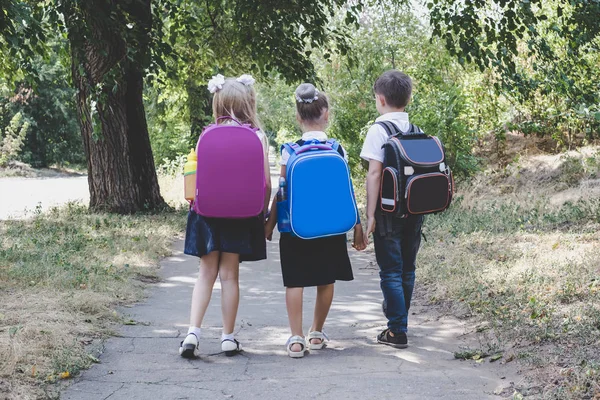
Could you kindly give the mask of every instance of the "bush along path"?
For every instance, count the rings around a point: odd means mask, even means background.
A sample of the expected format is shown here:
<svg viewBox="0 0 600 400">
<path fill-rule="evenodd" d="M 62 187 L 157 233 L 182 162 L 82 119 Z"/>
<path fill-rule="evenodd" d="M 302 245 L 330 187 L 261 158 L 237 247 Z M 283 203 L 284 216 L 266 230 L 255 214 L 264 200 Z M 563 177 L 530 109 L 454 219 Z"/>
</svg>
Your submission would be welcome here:
<svg viewBox="0 0 600 400">
<path fill-rule="evenodd" d="M 75 380 L 74 384 L 65 390 L 61 398 L 65 400 L 126 399 L 146 399 L 149 395 L 162 399 L 188 398 L 219 399 L 227 398 L 248 399 L 342 398 L 349 399 L 381 398 L 428 399 L 483 399 L 514 395 L 513 382 L 518 384 L 520 378 L 511 364 L 457 360 L 454 353 L 461 348 L 472 348 L 473 344 L 464 333 L 470 329 L 455 319 L 437 317 L 423 299 L 422 288 L 416 287 L 416 300 L 411 312 L 409 331 L 410 348 L 400 350 L 376 344 L 374 339 L 385 323 L 381 308 L 378 270 L 372 253 L 352 253 L 355 281 L 337 283 L 333 306 L 325 329 L 332 341 L 323 351 L 313 351 L 303 359 L 290 359 L 286 354 L 284 344 L 289 335 L 276 238 L 268 247 L 269 260 L 253 263 L 242 263 L 240 270 L 241 300 L 238 316 L 237 338 L 244 344 L 244 352 L 231 358 L 220 353 L 220 293 L 217 285 L 203 327 L 199 359 L 187 361 L 178 356 L 178 346 L 187 330 L 191 294 L 198 270 L 198 259 L 182 255 L 182 241 L 175 243 L 174 254 L 161 263 L 161 282 L 155 283 L 147 302 L 122 310 L 128 323 L 120 328 L 118 336 L 107 340 L 98 363 Z M 311 317 L 314 304 L 314 289 L 305 291 L 305 322 Z"/>
</svg>

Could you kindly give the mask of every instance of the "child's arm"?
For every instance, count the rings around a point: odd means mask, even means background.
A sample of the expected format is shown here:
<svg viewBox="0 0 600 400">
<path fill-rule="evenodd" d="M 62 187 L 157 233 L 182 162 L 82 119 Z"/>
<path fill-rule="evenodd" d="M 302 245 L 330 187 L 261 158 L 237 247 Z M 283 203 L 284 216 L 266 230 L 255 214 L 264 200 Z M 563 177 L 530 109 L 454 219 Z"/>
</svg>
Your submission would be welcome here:
<svg viewBox="0 0 600 400">
<path fill-rule="evenodd" d="M 277 200 L 276 195 L 272 201 L 271 208 L 271 212 L 268 219 L 265 224 L 265 236 L 269 242 L 272 238 L 272 234 L 277 223 Z M 281 166 L 280 177 L 286 177 L 286 165 Z"/>
<path fill-rule="evenodd" d="M 366 246 L 364 243 L 364 238 L 362 226 L 360 222 L 354 226 L 354 236 L 352 245 L 355 249 L 359 251 L 364 250 Z"/>
<path fill-rule="evenodd" d="M 272 191 L 271 177 L 268 154 L 269 153 L 268 148 L 268 143 L 265 135 L 263 139 L 263 145 L 265 149 L 264 166 L 265 175 L 266 183 L 265 192 L 264 213 L 265 217 L 267 214 L 269 209 L 268 208 L 271 195 Z"/>
<path fill-rule="evenodd" d="M 265 238 L 270 241 L 272 240 L 272 235 L 277 222 L 277 204 L 276 206 L 277 201 L 276 197 L 274 197 L 271 206 L 271 211 L 269 217 L 266 222 L 265 225 Z"/>
<path fill-rule="evenodd" d="M 367 229 L 364 238 L 364 242 L 365 246 L 368 245 L 368 236 L 375 231 L 375 212 L 379 198 L 379 192 L 381 177 L 383 166 L 381 162 L 374 160 L 369 160 L 369 170 L 367 176 L 366 188 L 367 192 L 367 205 L 366 209 L 367 219 Z"/>
</svg>

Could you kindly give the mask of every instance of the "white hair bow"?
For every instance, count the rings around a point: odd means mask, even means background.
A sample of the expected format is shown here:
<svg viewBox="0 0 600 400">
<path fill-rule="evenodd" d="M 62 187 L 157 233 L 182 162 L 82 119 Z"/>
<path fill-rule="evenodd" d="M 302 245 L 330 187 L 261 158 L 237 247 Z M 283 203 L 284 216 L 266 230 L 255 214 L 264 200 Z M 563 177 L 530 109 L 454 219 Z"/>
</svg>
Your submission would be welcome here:
<svg viewBox="0 0 600 400">
<path fill-rule="evenodd" d="M 297 102 L 302 103 L 311 103 L 314 101 L 318 100 L 319 98 L 318 96 L 320 92 L 319 93 L 318 89 L 315 89 L 315 94 L 314 98 L 304 98 L 300 97 L 296 92 L 295 95 Z"/>
<path fill-rule="evenodd" d="M 243 75 L 236 79 L 236 81 L 241 83 L 245 85 L 246 86 L 250 86 L 254 85 L 255 81 L 255 80 L 251 75 L 247 74 L 243 74 Z"/>
<path fill-rule="evenodd" d="M 218 91 L 222 89 L 225 82 L 225 77 L 221 74 L 217 74 L 219 75 L 214 76 L 209 80 L 208 85 L 208 90 L 213 94 Z"/>
</svg>

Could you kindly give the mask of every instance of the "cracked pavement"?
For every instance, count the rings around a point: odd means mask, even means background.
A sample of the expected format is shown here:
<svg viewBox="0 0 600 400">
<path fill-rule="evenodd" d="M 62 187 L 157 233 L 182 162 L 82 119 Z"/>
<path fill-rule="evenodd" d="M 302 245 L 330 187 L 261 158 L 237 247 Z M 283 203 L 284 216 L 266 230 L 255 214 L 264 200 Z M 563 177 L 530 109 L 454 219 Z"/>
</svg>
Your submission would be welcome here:
<svg viewBox="0 0 600 400">
<path fill-rule="evenodd" d="M 449 317 L 440 317 L 426 305 L 417 280 L 414 303 L 409 320 L 409 348 L 403 351 L 375 343 L 375 335 L 386 326 L 382 313 L 378 271 L 373 253 L 361 253 L 351 250 L 355 281 L 336 283 L 334 300 L 325 330 L 332 339 L 325 350 L 313 351 L 302 359 L 291 359 L 286 355 L 285 342 L 289 336 L 277 241 L 268 244 L 269 260 L 240 264 L 241 296 L 236 337 L 242 342 L 245 352 L 232 358 L 220 353 L 220 286 L 217 282 L 206 317 L 200 344 L 201 358 L 194 360 L 184 360 L 178 356 L 178 345 L 187 331 L 191 294 L 198 270 L 198 259 L 182 254 L 183 241 L 175 242 L 173 255 L 161 263 L 162 282 L 151 285 L 148 301 L 120 311 L 139 324 L 120 327 L 120 336 L 108 339 L 99 363 L 74 380 L 61 396 L 63 400 L 212 399 L 403 399 L 498 399 L 499 388 L 507 388 L 518 378 L 515 365 L 454 360 L 453 352 L 463 346 L 478 346 L 468 334 L 472 329 L 465 323 Z M 304 329 L 309 329 L 315 298 L 315 288 L 306 288 L 304 307 Z"/>
</svg>

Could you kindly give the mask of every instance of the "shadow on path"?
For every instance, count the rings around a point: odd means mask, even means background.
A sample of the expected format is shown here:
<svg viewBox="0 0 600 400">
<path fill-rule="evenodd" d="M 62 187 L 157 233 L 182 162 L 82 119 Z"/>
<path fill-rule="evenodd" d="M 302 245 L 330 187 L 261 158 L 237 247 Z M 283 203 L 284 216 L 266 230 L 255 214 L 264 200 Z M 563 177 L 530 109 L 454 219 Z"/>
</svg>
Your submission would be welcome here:
<svg viewBox="0 0 600 400">
<path fill-rule="evenodd" d="M 314 398 L 343 399 L 475 399 L 500 398 L 492 393 L 500 386 L 507 387 L 516 375 L 510 365 L 480 364 L 455 360 L 452 353 L 465 343 L 461 338 L 466 328 L 458 320 L 434 318 L 418 299 L 418 285 L 409 323 L 409 349 L 399 350 L 376 344 L 374 338 L 386 323 L 381 311 L 381 296 L 378 273 L 373 254 L 351 251 L 355 281 L 336 283 L 336 292 L 326 330 L 332 340 L 326 350 L 314 351 L 301 360 L 287 358 L 284 345 L 289 335 L 277 244 L 276 240 L 268 245 L 269 260 L 242 264 L 240 269 L 241 301 L 238 316 L 238 337 L 246 350 L 239 356 L 228 358 L 220 353 L 220 289 L 217 283 L 206 317 L 201 340 L 201 357 L 191 362 L 178 357 L 178 346 L 188 328 L 191 293 L 197 275 L 198 259 L 182 254 L 183 241 L 175 242 L 174 255 L 161 262 L 162 282 L 154 285 L 148 301 L 122 311 L 140 324 L 121 327 L 120 336 L 107 340 L 101 362 L 82 374 L 62 396 L 64 400 L 128 399 L 304 399 Z M 315 289 L 305 289 L 305 330 L 309 328 L 314 305 Z"/>
</svg>

